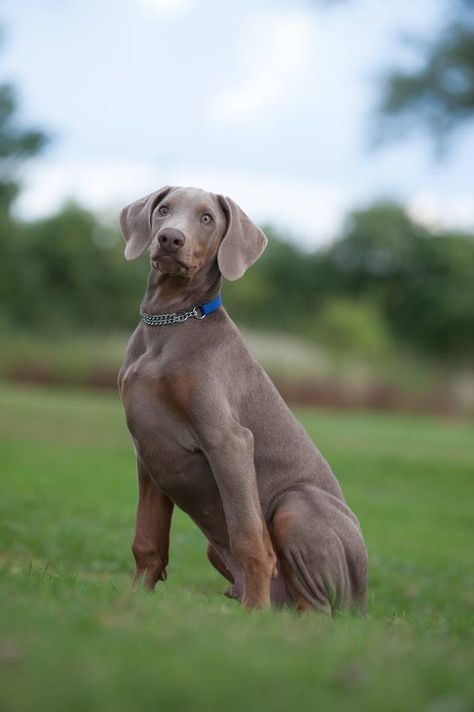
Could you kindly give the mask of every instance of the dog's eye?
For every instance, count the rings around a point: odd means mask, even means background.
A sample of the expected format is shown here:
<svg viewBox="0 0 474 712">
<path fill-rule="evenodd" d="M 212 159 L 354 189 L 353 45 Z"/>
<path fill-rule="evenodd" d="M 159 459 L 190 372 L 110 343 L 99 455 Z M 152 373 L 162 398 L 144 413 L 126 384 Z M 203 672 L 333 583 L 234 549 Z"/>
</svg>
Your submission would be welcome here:
<svg viewBox="0 0 474 712">
<path fill-rule="evenodd" d="M 169 208 L 166 206 L 164 205 L 160 207 L 158 211 L 160 216 L 164 216 L 168 214 L 169 212 Z"/>
<path fill-rule="evenodd" d="M 209 214 L 208 213 L 204 213 L 201 218 L 202 223 L 206 225 L 209 225 L 212 221 L 212 216 Z"/>
</svg>

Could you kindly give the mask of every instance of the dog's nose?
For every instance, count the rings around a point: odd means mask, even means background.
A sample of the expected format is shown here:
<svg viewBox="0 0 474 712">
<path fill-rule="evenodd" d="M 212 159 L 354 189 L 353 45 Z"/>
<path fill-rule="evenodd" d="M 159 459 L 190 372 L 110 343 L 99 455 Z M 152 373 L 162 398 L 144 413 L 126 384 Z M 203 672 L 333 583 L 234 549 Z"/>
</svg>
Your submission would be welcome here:
<svg viewBox="0 0 474 712">
<path fill-rule="evenodd" d="M 180 230 L 173 228 L 164 228 L 158 235 L 158 241 L 163 252 L 173 253 L 185 245 L 185 236 Z"/>
</svg>

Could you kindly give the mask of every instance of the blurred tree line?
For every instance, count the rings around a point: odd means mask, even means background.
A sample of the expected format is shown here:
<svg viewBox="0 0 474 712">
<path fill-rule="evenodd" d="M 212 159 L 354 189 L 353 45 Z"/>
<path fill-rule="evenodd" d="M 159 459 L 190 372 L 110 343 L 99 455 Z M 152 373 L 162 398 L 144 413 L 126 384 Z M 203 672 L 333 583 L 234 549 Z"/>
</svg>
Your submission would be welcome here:
<svg viewBox="0 0 474 712">
<path fill-rule="evenodd" d="M 339 238 L 327 247 L 308 254 L 267 226 L 270 244 L 261 259 L 240 282 L 224 284 L 224 297 L 230 313 L 241 325 L 302 335 L 341 351 L 359 352 L 376 358 L 397 345 L 443 359 L 465 359 L 474 356 L 474 236 L 460 233 L 434 233 L 412 221 L 400 206 L 390 203 L 379 203 L 350 215 Z M 122 240 L 116 228 L 104 225 L 90 212 L 74 204 L 70 204 L 48 219 L 25 223 L 8 218 L 1 227 L 1 321 L 10 329 L 27 329 L 44 334 L 56 329 L 118 330 L 132 328 L 137 322 L 138 304 L 144 292 L 148 262 L 146 258 L 132 263 L 124 261 Z"/>
</svg>

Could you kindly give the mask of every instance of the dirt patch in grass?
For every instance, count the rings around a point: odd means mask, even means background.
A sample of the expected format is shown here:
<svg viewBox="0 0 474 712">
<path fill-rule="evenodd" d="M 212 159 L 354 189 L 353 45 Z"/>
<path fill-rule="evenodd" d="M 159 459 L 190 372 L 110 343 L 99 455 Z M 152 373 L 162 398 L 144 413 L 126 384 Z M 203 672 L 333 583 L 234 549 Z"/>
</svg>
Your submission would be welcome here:
<svg viewBox="0 0 474 712">
<path fill-rule="evenodd" d="M 360 409 L 422 413 L 444 416 L 470 415 L 470 409 L 465 406 L 448 387 L 443 387 L 415 392 L 389 383 L 379 382 L 359 384 L 320 378 L 286 379 L 279 376 L 272 379 L 285 401 L 297 405 L 324 407 L 340 409 Z M 18 383 L 84 387 L 105 390 L 117 390 L 117 374 L 115 370 L 104 368 L 75 373 L 58 371 L 45 364 L 23 364 L 9 369 L 4 375 L 7 380 Z"/>
</svg>

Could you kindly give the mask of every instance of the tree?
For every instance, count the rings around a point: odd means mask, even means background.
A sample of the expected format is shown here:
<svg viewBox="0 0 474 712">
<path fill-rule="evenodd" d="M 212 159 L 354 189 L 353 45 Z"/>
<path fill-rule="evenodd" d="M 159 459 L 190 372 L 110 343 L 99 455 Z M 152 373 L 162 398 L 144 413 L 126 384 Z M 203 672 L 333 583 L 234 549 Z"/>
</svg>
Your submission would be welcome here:
<svg viewBox="0 0 474 712">
<path fill-rule="evenodd" d="M 379 108 L 381 138 L 395 138 L 409 130 L 426 127 L 440 145 L 454 130 L 474 120 L 474 0 L 455 0 L 450 7 L 447 23 L 432 41 L 418 41 L 417 46 L 421 56 L 418 67 L 410 70 L 392 69 L 384 76 L 382 96 Z"/>
<path fill-rule="evenodd" d="M 148 265 L 146 259 L 129 264 L 124 260 L 122 239 L 116 228 L 102 226 L 93 213 L 73 203 L 67 203 L 60 211 L 45 219 L 27 223 L 17 223 L 15 232 L 9 240 L 14 243 L 15 253 L 7 268 L 14 281 L 13 289 L 4 299 L 4 319 L 13 324 L 45 332 L 51 329 L 71 328 L 94 329 L 130 328 L 137 323 L 137 307 L 143 291 Z"/>
<path fill-rule="evenodd" d="M 399 205 L 388 203 L 379 203 L 367 209 L 353 213 L 341 238 L 327 250 L 325 257 L 327 274 L 331 275 L 333 290 L 351 298 L 368 300 L 378 307 L 395 338 L 413 349 L 443 358 L 468 359 L 474 355 L 474 241 L 473 236 L 454 232 L 436 234 L 414 223 Z"/>
<path fill-rule="evenodd" d="M 16 292 L 17 283 L 16 278 L 17 267 L 21 261 L 20 247 L 16 239 L 16 226 L 10 218 L 10 211 L 11 205 L 20 188 L 19 168 L 24 161 L 38 153 L 46 143 L 46 136 L 38 130 L 34 129 L 21 128 L 18 124 L 18 116 L 16 94 L 11 84 L 3 83 L 0 87 L 0 302 L 4 305 Z"/>
<path fill-rule="evenodd" d="M 8 211 L 19 189 L 19 182 L 18 169 L 22 162 L 38 153 L 45 146 L 46 138 L 41 131 L 34 129 L 25 129 L 18 126 L 16 94 L 12 86 L 5 83 L 0 86 L 0 211 L 4 213 Z"/>
</svg>

